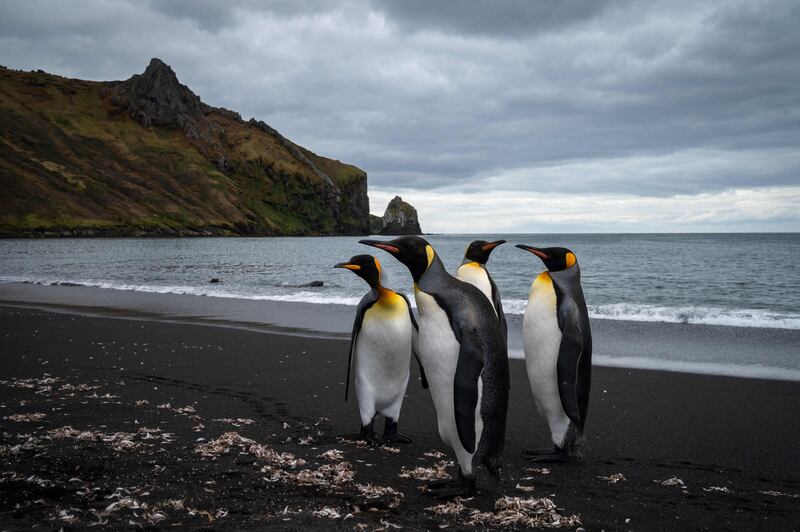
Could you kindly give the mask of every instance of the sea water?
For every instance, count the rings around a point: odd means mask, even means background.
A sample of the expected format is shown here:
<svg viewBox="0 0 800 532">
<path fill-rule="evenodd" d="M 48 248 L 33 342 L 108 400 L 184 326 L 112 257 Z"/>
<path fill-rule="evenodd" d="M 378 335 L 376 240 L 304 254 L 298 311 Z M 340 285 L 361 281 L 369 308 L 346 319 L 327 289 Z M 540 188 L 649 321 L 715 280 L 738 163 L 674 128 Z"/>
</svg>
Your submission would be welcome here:
<svg viewBox="0 0 800 532">
<path fill-rule="evenodd" d="M 576 252 L 581 269 L 583 286 L 591 317 L 620 320 L 673 322 L 737 326 L 800 329 L 800 234 L 610 234 L 516 235 L 431 235 L 426 237 L 452 272 L 460 264 L 466 246 L 472 239 L 509 240 L 493 252 L 488 266 L 502 294 L 506 313 L 523 315 L 531 282 L 544 266 L 534 255 L 512 247 L 517 242 L 541 247 L 564 246 Z M 359 237 L 281 237 L 277 238 L 220 238 L 0 240 L 0 282 L 64 283 L 149 292 L 196 294 L 223 297 L 328 303 L 356 304 L 365 291 L 363 282 L 349 272 L 331 269 L 333 265 L 357 254 L 374 254 L 385 270 L 384 284 L 408 294 L 411 288 L 410 275 L 389 254 L 357 243 Z M 323 287 L 302 286 L 314 281 L 323 281 Z"/>
</svg>

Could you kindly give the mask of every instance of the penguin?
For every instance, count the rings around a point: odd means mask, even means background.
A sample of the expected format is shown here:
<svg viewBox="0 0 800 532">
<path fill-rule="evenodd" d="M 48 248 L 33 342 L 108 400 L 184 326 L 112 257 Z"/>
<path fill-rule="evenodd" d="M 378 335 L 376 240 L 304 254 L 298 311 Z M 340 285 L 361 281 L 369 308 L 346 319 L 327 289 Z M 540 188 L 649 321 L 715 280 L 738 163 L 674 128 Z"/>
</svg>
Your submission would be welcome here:
<svg viewBox="0 0 800 532">
<path fill-rule="evenodd" d="M 504 446 L 509 384 L 509 370 L 506 347 L 493 306 L 479 289 L 450 275 L 431 245 L 420 236 L 404 236 L 390 241 L 360 240 L 364 244 L 387 251 L 408 268 L 413 278 L 415 296 L 419 317 L 419 354 L 426 373 L 437 416 L 438 429 L 441 440 L 455 452 L 459 467 L 458 480 L 434 481 L 428 485 L 428 492 L 436 498 L 468 496 L 475 492 L 477 467 L 483 465 L 496 477 L 500 472 L 502 451 Z"/>
<path fill-rule="evenodd" d="M 468 245 L 463 261 L 455 274 L 458 279 L 471 284 L 480 289 L 493 305 L 499 321 L 503 338 L 507 340 L 507 324 L 499 291 L 491 276 L 486 268 L 486 264 L 492 251 L 498 246 L 506 242 L 504 239 L 492 242 L 487 242 L 483 240 L 475 240 Z"/>
<path fill-rule="evenodd" d="M 362 299 L 358 305 L 351 336 L 345 392 L 345 400 L 348 400 L 351 369 L 354 358 L 356 366 L 355 386 L 361 420 L 361 437 L 372 444 L 380 441 L 374 430 L 374 421 L 377 414 L 384 415 L 385 421 L 383 440 L 392 443 L 412 443 L 411 439 L 398 432 L 398 420 L 409 377 L 409 366 L 417 325 L 407 298 L 381 285 L 381 266 L 378 260 L 370 255 L 359 255 L 351 258 L 348 262 L 336 264 L 333 268 L 342 268 L 351 270 L 368 283 L 371 289 Z M 423 372 L 422 377 L 423 388 L 428 386 Z"/>
<path fill-rule="evenodd" d="M 518 245 L 516 247 L 534 254 L 543 261 L 547 269 L 537 276 L 532 284 L 523 323 L 523 336 L 526 365 L 530 386 L 539 412 L 547 419 L 554 448 L 527 452 L 532 462 L 565 462 L 580 452 L 590 395 L 592 342 L 588 313 L 580 281 L 580 269 L 575 254 L 568 249 L 559 247 L 546 248 Z"/>
</svg>

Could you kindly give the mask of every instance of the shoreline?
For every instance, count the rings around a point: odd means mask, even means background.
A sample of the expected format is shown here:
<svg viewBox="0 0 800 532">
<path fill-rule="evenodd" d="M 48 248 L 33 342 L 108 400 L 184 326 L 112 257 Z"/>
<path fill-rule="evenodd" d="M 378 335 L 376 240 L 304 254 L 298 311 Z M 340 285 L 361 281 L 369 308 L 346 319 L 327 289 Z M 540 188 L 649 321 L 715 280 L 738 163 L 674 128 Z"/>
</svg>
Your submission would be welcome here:
<svg viewBox="0 0 800 532">
<path fill-rule="evenodd" d="M 800 381 L 800 360 L 797 348 L 800 343 L 800 330 L 597 319 L 591 320 L 595 343 L 595 366 L 614 367 L 749 378 L 763 378 L 782 381 Z M 354 308 L 348 305 L 203 296 L 199 295 L 149 292 L 83 286 L 47 285 L 8 282 L 0 284 L 0 303 L 96 315 L 172 321 L 176 323 L 198 323 L 249 330 L 326 338 L 349 338 Z M 508 314 L 510 358 L 523 359 L 521 331 L 522 316 Z"/>
<path fill-rule="evenodd" d="M 346 340 L 258 332 L 197 324 L 89 316 L 17 308 L 0 303 L 0 346 L 8 362 L 0 369 L 1 434 L 0 521 L 20 528 L 39 523 L 80 527 L 103 520 L 108 527 L 182 524 L 191 527 L 350 529 L 362 522 L 371 529 L 393 525 L 411 529 L 465 528 L 468 514 L 440 515 L 427 509 L 439 504 L 418 490 L 425 482 L 400 476 L 404 468 L 433 467 L 437 461 L 424 453 L 447 450 L 439 439 L 429 393 L 420 389 L 414 368 L 399 424 L 415 443 L 392 450 L 359 447 L 340 438 L 358 430 L 357 403 L 343 401 Z M 471 511 L 489 513 L 502 496 L 553 500 L 560 516 L 578 516 L 585 529 L 664 529 L 791 530 L 798 521 L 800 412 L 798 383 L 595 367 L 587 433 L 587 453 L 583 463 L 546 466 L 546 473 L 524 460 L 524 450 L 548 445 L 547 428 L 534 410 L 522 360 L 511 360 L 511 402 L 502 482 L 494 482 L 484 472 L 479 479 L 480 494 L 463 504 Z M 297 473 L 346 461 L 354 479 L 335 486 L 327 476 L 322 484 L 304 485 Z M 356 485 L 388 487 L 401 494 L 398 501 L 365 498 Z M 265 461 L 266 448 L 305 460 L 307 464 L 290 467 Z M 204 456 L 208 442 L 228 451 Z M 322 453 L 339 450 L 343 459 L 329 462 Z M 311 513 L 333 508 L 338 518 Z M 72 437 L 65 427 L 84 432 L 84 439 Z M 15 417 L 42 413 L 36 421 Z M 618 473 L 625 479 L 611 483 Z"/>
</svg>

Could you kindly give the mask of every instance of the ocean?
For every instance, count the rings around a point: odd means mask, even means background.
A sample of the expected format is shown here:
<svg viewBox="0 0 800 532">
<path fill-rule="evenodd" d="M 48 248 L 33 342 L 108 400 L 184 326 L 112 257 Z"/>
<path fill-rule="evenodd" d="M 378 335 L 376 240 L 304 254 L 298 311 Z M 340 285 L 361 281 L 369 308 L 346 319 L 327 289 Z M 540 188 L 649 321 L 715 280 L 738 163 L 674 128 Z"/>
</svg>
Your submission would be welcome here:
<svg viewBox="0 0 800 532">
<path fill-rule="evenodd" d="M 501 292 L 510 327 L 519 328 L 531 282 L 544 267 L 539 259 L 512 246 L 521 243 L 542 247 L 563 246 L 574 250 L 581 267 L 583 286 L 591 317 L 597 323 L 609 321 L 687 324 L 719 327 L 793 331 L 800 329 L 800 234 L 596 234 L 430 235 L 426 237 L 452 272 L 460 264 L 465 248 L 474 239 L 509 241 L 494 251 L 488 266 Z M 359 237 L 278 237 L 274 238 L 92 239 L 30 239 L 0 240 L 0 282 L 87 286 L 138 292 L 199 295 L 229 299 L 298 302 L 319 305 L 356 305 L 367 289 L 363 281 L 351 273 L 331 266 L 358 254 L 374 254 L 383 264 L 385 285 L 411 295 L 411 279 L 406 269 L 387 253 L 358 244 Z M 697 349 L 684 362 L 697 365 L 727 363 L 732 366 L 752 364 L 800 371 L 800 349 L 792 347 L 780 354 L 742 352 L 722 362 L 719 354 Z M 660 368 L 659 358 L 674 356 L 655 353 L 629 365 Z M 521 342 L 517 331 L 510 332 L 512 356 L 521 356 Z M 320 280 L 322 287 L 302 286 Z M 600 343 L 594 352 L 604 353 Z"/>
<path fill-rule="evenodd" d="M 582 283 L 592 318 L 800 329 L 800 234 L 550 234 L 546 235 L 432 235 L 427 238 L 452 272 L 460 263 L 467 243 L 475 239 L 493 240 L 504 238 L 509 242 L 495 250 L 488 266 L 501 292 L 507 314 L 523 314 L 531 281 L 544 267 L 536 257 L 513 247 L 513 243 L 568 247 L 576 253 L 582 272 Z M 318 303 L 357 304 L 367 285 L 349 272 L 331 269 L 334 264 L 357 254 L 375 254 L 384 268 L 386 285 L 410 295 L 411 279 L 405 268 L 387 254 L 357 243 L 357 237 L 324 237 L 302 238 L 267 238 L 0 240 L 0 282 L 65 283 L 138 291 Z M 302 287 L 313 281 L 323 281 L 323 287 Z M 208 283 L 213 277 L 221 280 L 218 284 Z"/>
</svg>

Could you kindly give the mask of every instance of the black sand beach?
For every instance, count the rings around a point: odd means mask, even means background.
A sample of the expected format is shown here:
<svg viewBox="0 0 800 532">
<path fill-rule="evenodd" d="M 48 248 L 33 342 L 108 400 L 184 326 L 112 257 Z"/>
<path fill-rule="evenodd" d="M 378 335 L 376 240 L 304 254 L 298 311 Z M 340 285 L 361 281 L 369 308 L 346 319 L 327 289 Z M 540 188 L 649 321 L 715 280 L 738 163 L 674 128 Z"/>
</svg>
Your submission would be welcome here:
<svg viewBox="0 0 800 532">
<path fill-rule="evenodd" d="M 512 360 L 512 391 L 504 474 L 500 484 L 484 473 L 479 481 L 481 492 L 459 513 L 444 516 L 427 509 L 438 504 L 420 490 L 424 481 L 399 477 L 403 468 L 432 467 L 440 460 L 433 451 L 446 451 L 437 434 L 431 401 L 415 380 L 410 384 L 400 426 L 416 442 L 394 449 L 361 447 L 340 438 L 357 430 L 356 402 L 343 403 L 346 340 L 259 332 L 226 327 L 90 316 L 3 304 L 0 308 L 0 405 L 2 433 L 0 444 L 0 528 L 83 528 L 98 522 L 110 528 L 183 525 L 192 528 L 321 528 L 362 529 L 429 528 L 511 525 L 520 512 L 489 513 L 502 496 L 551 499 L 557 508 L 540 510 L 539 519 L 552 523 L 554 513 L 564 516 L 560 524 L 592 530 L 794 530 L 800 525 L 800 383 L 595 367 L 585 462 L 537 470 L 524 460 L 523 450 L 547 445 L 546 429 L 534 411 L 522 361 Z"/>
</svg>

